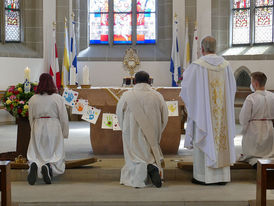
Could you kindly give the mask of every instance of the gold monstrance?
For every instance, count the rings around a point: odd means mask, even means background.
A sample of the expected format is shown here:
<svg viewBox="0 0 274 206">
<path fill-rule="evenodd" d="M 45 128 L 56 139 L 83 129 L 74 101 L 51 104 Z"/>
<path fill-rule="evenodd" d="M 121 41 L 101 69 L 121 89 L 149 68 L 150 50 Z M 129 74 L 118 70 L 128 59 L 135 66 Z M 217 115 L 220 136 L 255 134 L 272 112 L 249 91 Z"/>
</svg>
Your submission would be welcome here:
<svg viewBox="0 0 274 206">
<path fill-rule="evenodd" d="M 129 72 L 130 77 L 133 78 L 135 73 L 138 69 L 138 65 L 140 65 L 140 61 L 138 56 L 137 53 L 136 49 L 134 49 L 130 47 L 130 48 L 125 51 L 125 54 L 123 62 L 125 70 Z"/>
</svg>

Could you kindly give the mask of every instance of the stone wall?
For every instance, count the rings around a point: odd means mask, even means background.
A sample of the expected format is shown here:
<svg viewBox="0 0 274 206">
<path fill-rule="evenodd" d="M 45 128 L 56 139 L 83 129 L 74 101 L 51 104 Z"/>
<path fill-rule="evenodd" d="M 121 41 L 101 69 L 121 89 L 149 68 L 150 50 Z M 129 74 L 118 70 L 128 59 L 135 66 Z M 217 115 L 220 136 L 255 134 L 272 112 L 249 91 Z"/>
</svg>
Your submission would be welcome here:
<svg viewBox="0 0 274 206">
<path fill-rule="evenodd" d="M 5 43 L 2 41 L 0 45 L 0 56 L 5 57 L 37 57 L 39 58 L 43 56 L 43 0 L 22 0 L 21 3 L 21 43 Z M 3 1 L 0 1 L 1 5 L 1 11 L 2 17 L 4 12 Z M 1 24 L 2 24 L 1 28 L 4 29 L 3 22 L 2 20 Z M 2 34 L 3 37 L 3 31 Z"/>
</svg>

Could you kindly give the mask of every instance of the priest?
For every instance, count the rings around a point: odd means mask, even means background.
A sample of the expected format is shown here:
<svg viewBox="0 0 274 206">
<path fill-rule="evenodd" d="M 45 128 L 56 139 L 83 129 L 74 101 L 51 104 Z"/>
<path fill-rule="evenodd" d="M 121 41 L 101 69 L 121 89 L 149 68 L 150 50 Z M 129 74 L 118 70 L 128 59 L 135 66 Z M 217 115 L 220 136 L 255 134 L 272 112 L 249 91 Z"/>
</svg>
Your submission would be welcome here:
<svg viewBox="0 0 274 206">
<path fill-rule="evenodd" d="M 149 74 L 143 71 L 139 71 L 135 76 L 136 84 L 133 89 L 124 93 L 118 103 L 116 111 L 119 123 L 122 130 L 123 148 L 125 160 L 125 164 L 121 171 L 120 183 L 129 186 L 139 188 L 148 186 L 150 180 L 157 187 L 161 187 L 162 183 L 164 158 L 160 146 L 161 135 L 168 121 L 168 111 L 167 106 L 161 94 L 151 88 L 149 84 Z"/>
<path fill-rule="evenodd" d="M 259 158 L 267 158 L 274 157 L 274 130 L 272 121 L 274 120 L 274 94 L 271 92 L 265 90 L 265 86 L 267 79 L 266 75 L 261 72 L 255 72 L 251 74 L 251 89 L 254 93 L 250 94 L 246 99 L 240 113 L 239 119 L 242 126 L 242 132 L 243 136 L 242 143 L 243 154 L 239 160 L 245 161 L 256 168 L 257 160 Z"/>
<path fill-rule="evenodd" d="M 194 148 L 193 157 L 193 183 L 206 185 L 211 184 L 225 184 L 230 181 L 230 167 L 235 161 L 234 137 L 235 137 L 234 101 L 236 89 L 235 79 L 230 66 L 228 62 L 221 57 L 216 55 L 216 42 L 215 38 L 211 36 L 207 36 L 201 41 L 202 57 L 194 62 L 187 68 L 183 74 L 182 86 L 180 95 L 186 106 L 188 114 L 187 127 L 186 131 L 185 148 Z"/>
</svg>

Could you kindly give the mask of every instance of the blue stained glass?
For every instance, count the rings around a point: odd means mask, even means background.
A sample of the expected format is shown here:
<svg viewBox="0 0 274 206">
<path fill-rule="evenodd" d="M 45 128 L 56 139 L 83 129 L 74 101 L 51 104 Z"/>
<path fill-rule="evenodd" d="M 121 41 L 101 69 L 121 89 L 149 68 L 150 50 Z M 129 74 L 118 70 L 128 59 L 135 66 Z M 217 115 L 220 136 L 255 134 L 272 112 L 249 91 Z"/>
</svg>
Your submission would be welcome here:
<svg viewBox="0 0 274 206">
<path fill-rule="evenodd" d="M 114 44 L 131 44 L 132 42 L 132 15 L 127 13 L 115 13 L 114 16 Z"/>
<path fill-rule="evenodd" d="M 91 13 L 90 16 L 90 44 L 108 44 L 108 35 L 109 37 L 108 31 L 109 33 L 108 26 L 108 14 L 104 13 Z"/>
<path fill-rule="evenodd" d="M 154 13 L 140 13 L 138 14 L 137 15 L 137 44 L 155 44 L 156 42 L 156 14 Z"/>
</svg>

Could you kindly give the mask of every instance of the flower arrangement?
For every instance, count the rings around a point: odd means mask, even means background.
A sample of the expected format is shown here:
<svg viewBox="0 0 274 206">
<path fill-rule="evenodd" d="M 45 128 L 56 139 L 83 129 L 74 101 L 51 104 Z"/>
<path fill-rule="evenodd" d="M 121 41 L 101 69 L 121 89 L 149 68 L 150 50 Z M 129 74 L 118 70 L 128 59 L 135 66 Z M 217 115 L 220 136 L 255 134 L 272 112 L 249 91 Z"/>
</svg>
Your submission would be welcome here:
<svg viewBox="0 0 274 206">
<path fill-rule="evenodd" d="M 31 87 L 30 92 L 26 93 L 24 91 L 24 84 L 20 83 L 15 86 L 10 86 L 5 93 L 2 99 L 3 104 L 5 108 L 10 114 L 16 118 L 21 117 L 28 117 L 28 102 L 30 98 L 34 95 L 37 89 L 37 84 L 33 83 L 31 83 Z"/>
</svg>

